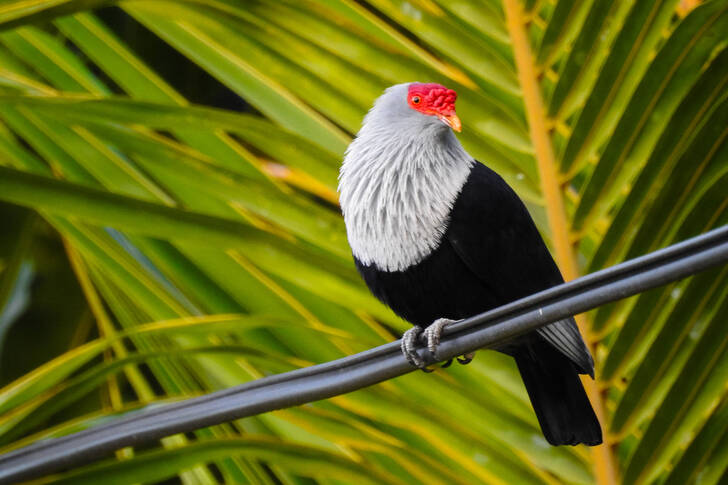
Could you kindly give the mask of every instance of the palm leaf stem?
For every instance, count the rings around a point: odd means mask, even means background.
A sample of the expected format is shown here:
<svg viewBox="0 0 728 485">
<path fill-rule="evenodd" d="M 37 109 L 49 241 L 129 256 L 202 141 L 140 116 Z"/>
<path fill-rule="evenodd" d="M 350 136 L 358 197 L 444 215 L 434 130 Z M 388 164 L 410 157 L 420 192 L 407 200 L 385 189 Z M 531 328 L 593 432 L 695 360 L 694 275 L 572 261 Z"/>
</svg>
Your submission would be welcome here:
<svg viewBox="0 0 728 485">
<path fill-rule="evenodd" d="M 551 141 L 538 78 L 526 31 L 526 14 L 517 0 L 504 0 L 507 27 L 513 46 L 514 57 L 521 87 L 529 126 L 529 132 L 534 148 L 549 225 L 558 263 L 567 281 L 577 278 L 579 273 L 570 240 L 570 235 L 557 172 L 557 166 Z M 611 485 L 617 483 L 613 457 L 608 443 L 593 448 L 595 477 L 599 485 Z M 603 395 L 595 381 L 584 379 L 583 384 L 600 422 L 605 423 L 606 419 Z M 594 352 L 594 342 L 582 317 L 577 319 L 577 325 Z"/>
</svg>

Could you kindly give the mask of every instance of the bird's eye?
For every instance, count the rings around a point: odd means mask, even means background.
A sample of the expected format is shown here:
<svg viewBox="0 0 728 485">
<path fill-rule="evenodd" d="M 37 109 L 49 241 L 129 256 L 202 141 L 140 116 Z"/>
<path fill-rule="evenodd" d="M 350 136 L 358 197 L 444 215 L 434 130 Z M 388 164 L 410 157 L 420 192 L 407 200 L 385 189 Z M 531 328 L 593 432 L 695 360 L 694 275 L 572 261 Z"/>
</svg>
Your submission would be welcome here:
<svg viewBox="0 0 728 485">
<path fill-rule="evenodd" d="M 415 104 L 419 104 L 421 100 L 419 96 L 414 96 L 412 99 L 412 103 Z"/>
</svg>

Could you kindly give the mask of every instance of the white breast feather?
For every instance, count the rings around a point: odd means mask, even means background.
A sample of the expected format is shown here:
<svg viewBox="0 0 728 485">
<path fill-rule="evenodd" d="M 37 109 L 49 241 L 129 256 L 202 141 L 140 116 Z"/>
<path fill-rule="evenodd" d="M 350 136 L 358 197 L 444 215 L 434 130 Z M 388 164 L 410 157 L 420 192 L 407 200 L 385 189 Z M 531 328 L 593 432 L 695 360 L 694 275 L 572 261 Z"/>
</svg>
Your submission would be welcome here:
<svg viewBox="0 0 728 485">
<path fill-rule="evenodd" d="M 347 151 L 339 178 L 340 201 L 346 224 L 349 243 L 355 257 L 366 265 L 374 264 L 378 269 L 386 271 L 400 271 L 420 262 L 438 247 L 447 228 L 450 212 L 475 162 L 462 147 L 450 129 L 438 122 L 422 126 L 377 127 L 371 111 L 362 129 Z"/>
</svg>

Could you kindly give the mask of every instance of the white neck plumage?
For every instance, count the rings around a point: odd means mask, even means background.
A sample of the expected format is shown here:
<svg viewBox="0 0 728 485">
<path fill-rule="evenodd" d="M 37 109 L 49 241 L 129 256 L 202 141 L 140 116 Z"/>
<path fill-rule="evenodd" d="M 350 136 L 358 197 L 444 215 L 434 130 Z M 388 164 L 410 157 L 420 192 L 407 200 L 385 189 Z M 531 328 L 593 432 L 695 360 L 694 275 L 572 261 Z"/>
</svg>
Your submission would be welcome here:
<svg viewBox="0 0 728 485">
<path fill-rule="evenodd" d="M 361 130 L 348 149 L 339 176 L 340 201 L 346 224 L 348 239 L 354 255 L 361 263 L 374 266 L 383 271 L 401 271 L 421 261 L 437 248 L 448 225 L 450 212 L 471 170 L 474 160 L 464 149 L 450 129 L 440 122 L 392 126 L 377 122 L 376 113 L 370 112 Z"/>
</svg>

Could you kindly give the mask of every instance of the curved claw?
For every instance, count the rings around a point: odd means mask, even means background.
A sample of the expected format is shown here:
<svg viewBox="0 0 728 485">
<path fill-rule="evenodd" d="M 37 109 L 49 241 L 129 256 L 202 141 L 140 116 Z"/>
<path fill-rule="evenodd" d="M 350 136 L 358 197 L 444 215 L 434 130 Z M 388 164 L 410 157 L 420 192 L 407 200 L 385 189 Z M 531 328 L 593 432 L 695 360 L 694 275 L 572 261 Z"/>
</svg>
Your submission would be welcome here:
<svg viewBox="0 0 728 485">
<path fill-rule="evenodd" d="M 475 354 L 476 353 L 472 352 L 457 358 L 458 363 L 462 365 L 466 365 L 470 363 L 474 358 Z"/>
<path fill-rule="evenodd" d="M 441 365 L 441 368 L 446 368 L 450 366 L 452 364 L 453 360 L 454 359 L 449 359 L 449 360 L 445 362 L 445 363 Z"/>
</svg>

